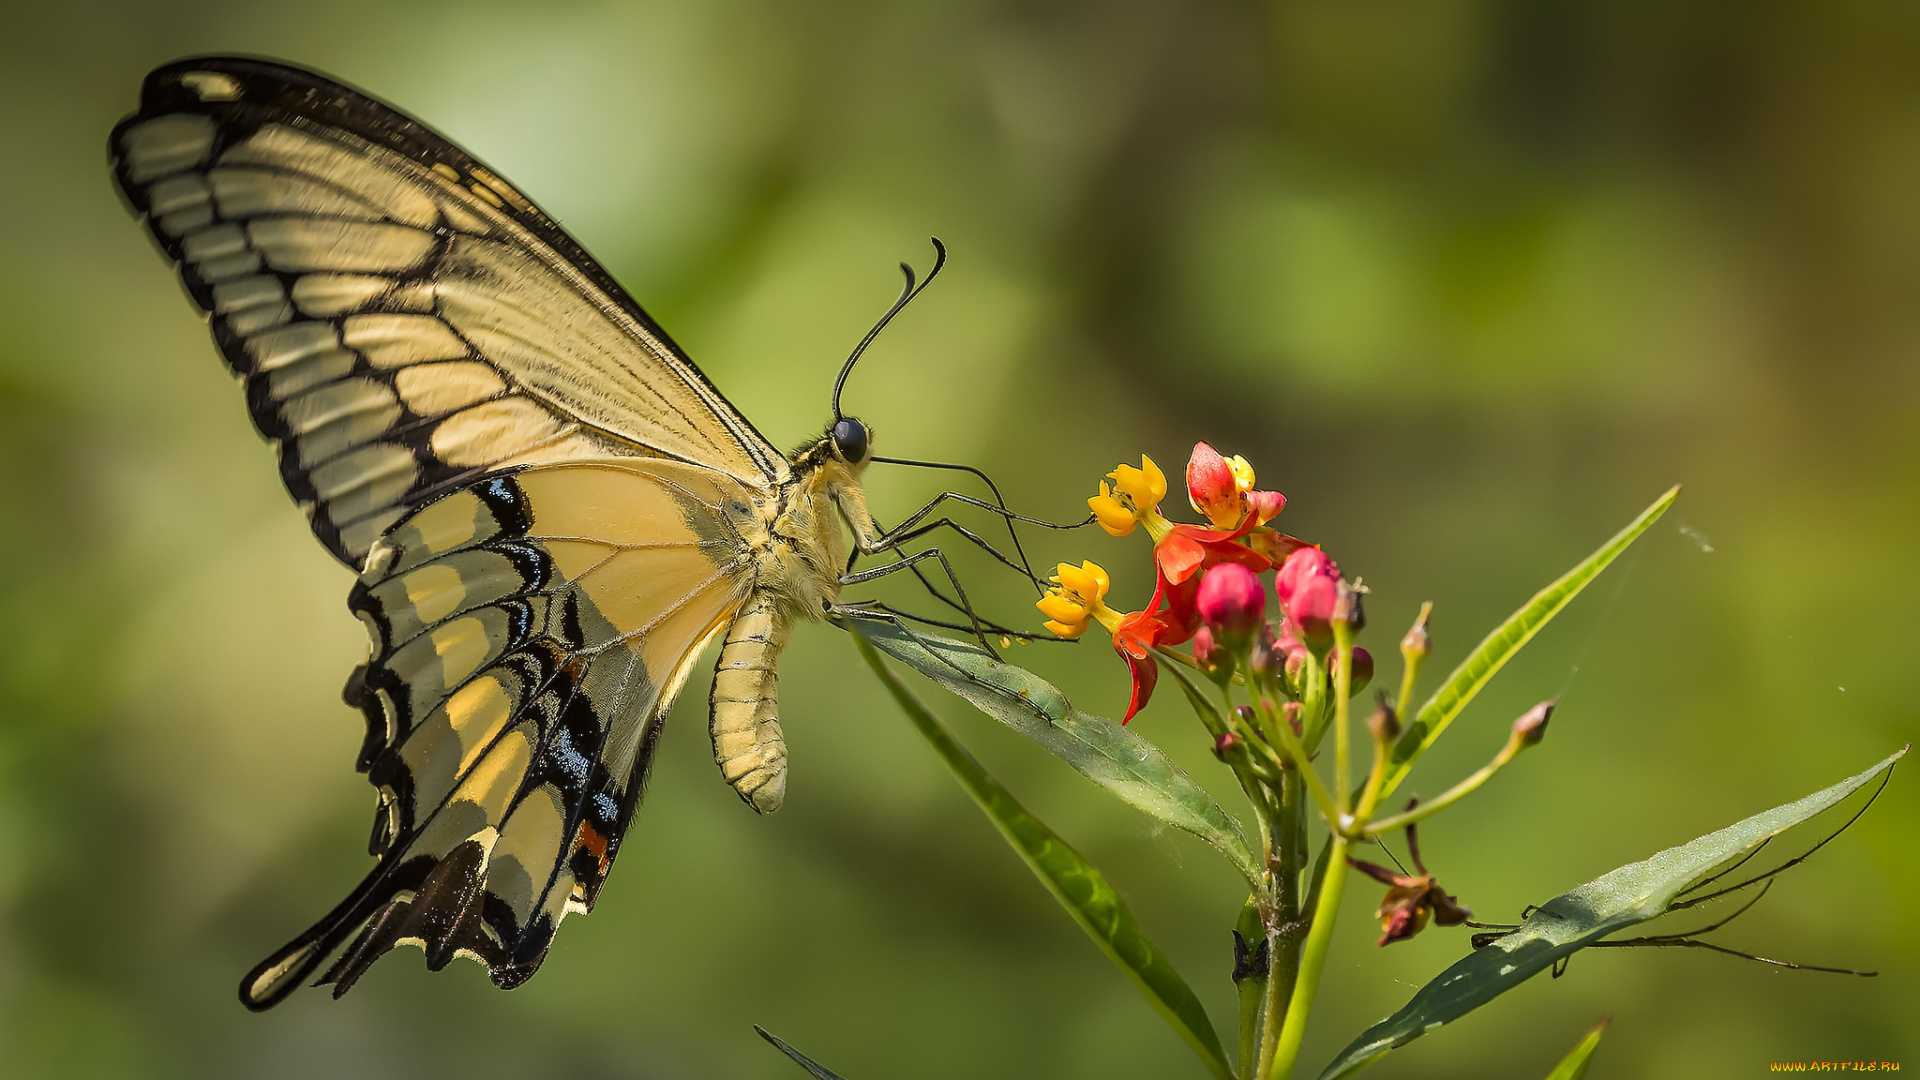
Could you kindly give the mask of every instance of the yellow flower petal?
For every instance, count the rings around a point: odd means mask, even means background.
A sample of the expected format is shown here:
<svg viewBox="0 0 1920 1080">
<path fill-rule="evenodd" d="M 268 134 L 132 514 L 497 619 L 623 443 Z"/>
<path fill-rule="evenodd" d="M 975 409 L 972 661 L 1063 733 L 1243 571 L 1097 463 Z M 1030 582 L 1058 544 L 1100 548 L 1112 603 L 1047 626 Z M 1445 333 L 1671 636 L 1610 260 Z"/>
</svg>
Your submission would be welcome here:
<svg viewBox="0 0 1920 1080">
<path fill-rule="evenodd" d="M 1129 498 L 1139 510 L 1143 512 L 1151 509 L 1163 499 L 1168 489 L 1164 474 L 1150 457 L 1143 455 L 1141 467 L 1137 469 L 1131 466 L 1122 464 L 1108 475 L 1114 480 L 1117 490 Z"/>
<path fill-rule="evenodd" d="M 1061 623 L 1084 623 L 1088 617 L 1088 606 L 1080 603 L 1057 592 L 1050 592 L 1035 603 L 1036 608 L 1049 619 Z"/>
<path fill-rule="evenodd" d="M 1090 561 L 1084 561 L 1082 569 L 1093 576 L 1097 583 L 1098 597 L 1103 598 L 1110 588 L 1110 576 L 1101 566 Z"/>
<path fill-rule="evenodd" d="M 1087 628 L 1087 623 L 1083 621 L 1075 625 L 1069 625 L 1051 621 L 1044 624 L 1044 628 L 1062 638 L 1075 639 L 1084 633 Z"/>
<path fill-rule="evenodd" d="M 1087 503 L 1100 527 L 1109 534 L 1118 537 L 1129 535 L 1138 525 L 1139 518 L 1132 509 L 1110 494 L 1108 485 L 1103 481 L 1100 486 L 1101 495 L 1089 498 Z"/>
<path fill-rule="evenodd" d="M 1243 493 L 1253 489 L 1255 481 L 1255 475 L 1252 467 L 1243 456 L 1236 455 L 1226 460 L 1228 465 L 1234 477 L 1236 489 Z"/>
<path fill-rule="evenodd" d="M 1060 593 L 1080 600 L 1086 608 L 1090 609 L 1096 605 L 1104 595 L 1109 585 L 1109 580 L 1104 570 L 1091 562 L 1084 562 L 1081 568 L 1062 563 L 1058 565 L 1056 579 L 1060 584 Z"/>
</svg>

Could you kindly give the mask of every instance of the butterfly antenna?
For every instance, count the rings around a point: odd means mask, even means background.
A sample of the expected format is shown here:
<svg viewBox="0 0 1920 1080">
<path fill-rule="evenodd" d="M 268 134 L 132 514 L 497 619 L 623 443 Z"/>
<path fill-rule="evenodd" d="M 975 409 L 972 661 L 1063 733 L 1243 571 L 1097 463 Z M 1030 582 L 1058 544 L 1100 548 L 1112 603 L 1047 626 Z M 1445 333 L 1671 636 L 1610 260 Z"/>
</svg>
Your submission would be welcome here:
<svg viewBox="0 0 1920 1080">
<path fill-rule="evenodd" d="M 904 262 L 899 265 L 905 280 L 903 289 L 897 299 L 864 336 L 844 363 L 835 381 L 832 397 L 832 412 L 836 423 L 844 417 L 839 406 L 842 389 L 857 360 L 897 314 L 932 282 L 944 266 L 947 254 L 945 246 L 936 236 L 930 240 L 936 252 L 936 260 L 925 279 L 916 285 L 916 275 L 911 266 Z"/>
</svg>

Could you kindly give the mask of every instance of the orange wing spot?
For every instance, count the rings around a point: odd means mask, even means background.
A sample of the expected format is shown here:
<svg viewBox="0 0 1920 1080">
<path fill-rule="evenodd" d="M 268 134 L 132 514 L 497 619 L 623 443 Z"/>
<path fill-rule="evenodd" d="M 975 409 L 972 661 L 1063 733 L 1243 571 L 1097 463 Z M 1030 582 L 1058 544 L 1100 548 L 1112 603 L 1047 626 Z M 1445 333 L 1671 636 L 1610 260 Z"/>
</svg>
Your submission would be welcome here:
<svg viewBox="0 0 1920 1080">
<path fill-rule="evenodd" d="M 608 839 L 596 829 L 590 821 L 584 820 L 580 824 L 575 842 L 575 849 L 588 851 L 598 861 L 597 874 L 604 879 L 609 867 L 608 848 Z"/>
</svg>

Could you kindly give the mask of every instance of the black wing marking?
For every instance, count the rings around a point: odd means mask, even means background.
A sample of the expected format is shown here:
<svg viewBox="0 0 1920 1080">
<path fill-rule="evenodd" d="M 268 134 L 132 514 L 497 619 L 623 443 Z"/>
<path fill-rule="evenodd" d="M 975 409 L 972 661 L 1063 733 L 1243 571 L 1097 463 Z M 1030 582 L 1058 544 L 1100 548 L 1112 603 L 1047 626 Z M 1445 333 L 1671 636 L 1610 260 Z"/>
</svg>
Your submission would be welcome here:
<svg viewBox="0 0 1920 1080">
<path fill-rule="evenodd" d="M 664 456 L 720 470 L 752 485 L 775 484 L 788 465 L 596 262 L 531 202 L 474 159 L 418 122 L 360 93 L 311 72 L 258 60 L 209 57 L 168 65 L 147 76 L 139 112 L 117 126 L 110 141 L 116 181 L 210 319 L 216 343 L 243 382 L 256 427 L 279 447 L 283 479 L 327 548 L 356 571 L 375 540 L 408 510 L 505 464 L 629 454 Z"/>
<path fill-rule="evenodd" d="M 344 697 L 367 716 L 368 732 L 358 763 L 381 795 L 369 848 L 380 861 L 352 893 L 310 929 L 255 968 L 241 984 L 241 1001 L 256 1011 L 276 1005 L 343 943 L 347 947 L 321 978 L 339 997 L 380 956 L 399 944 L 419 944 L 434 971 L 461 955 L 486 963 L 495 984 L 510 989 L 534 974 L 567 912 L 591 910 L 638 802 L 664 718 L 701 645 L 733 616 L 748 588 L 745 547 L 728 523 L 728 480 L 672 462 L 631 461 L 537 466 L 500 473 L 434 502 L 405 518 L 375 548 L 349 602 L 373 635 L 373 657 L 350 677 Z M 610 515 L 633 525 L 592 534 L 586 526 Z"/>
</svg>

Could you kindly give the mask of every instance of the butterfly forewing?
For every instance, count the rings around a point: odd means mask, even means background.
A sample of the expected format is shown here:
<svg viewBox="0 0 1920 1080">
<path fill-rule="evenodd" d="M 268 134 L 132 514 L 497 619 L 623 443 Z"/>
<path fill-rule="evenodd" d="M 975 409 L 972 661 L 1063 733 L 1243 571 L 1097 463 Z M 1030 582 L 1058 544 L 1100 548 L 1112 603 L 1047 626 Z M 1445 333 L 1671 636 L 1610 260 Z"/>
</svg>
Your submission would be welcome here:
<svg viewBox="0 0 1920 1080">
<path fill-rule="evenodd" d="M 787 465 L 595 262 L 529 201 L 465 153 L 398 111 L 316 75 L 263 61 L 221 58 L 170 64 L 147 77 L 139 112 L 116 128 L 111 143 L 117 182 L 211 320 L 214 338 L 245 386 L 254 422 L 280 449 L 282 477 L 328 549 L 357 571 L 373 542 L 408 510 L 497 468 L 523 462 L 653 454 L 711 468 L 763 489 L 786 476 Z"/>
</svg>

